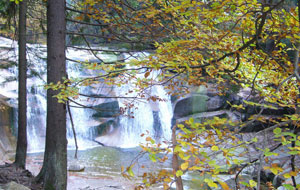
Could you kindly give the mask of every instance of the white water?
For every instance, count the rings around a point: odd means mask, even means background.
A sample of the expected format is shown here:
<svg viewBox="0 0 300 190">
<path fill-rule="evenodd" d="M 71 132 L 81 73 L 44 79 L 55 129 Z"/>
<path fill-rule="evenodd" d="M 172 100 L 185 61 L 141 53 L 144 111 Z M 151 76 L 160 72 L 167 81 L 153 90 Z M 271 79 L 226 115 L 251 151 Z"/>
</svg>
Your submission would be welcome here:
<svg viewBox="0 0 300 190">
<path fill-rule="evenodd" d="M 154 86 L 149 90 L 149 94 L 158 96 L 166 101 L 152 102 L 135 102 L 136 109 L 130 110 L 128 114 L 134 117 L 121 116 L 117 119 L 118 123 L 118 127 L 112 127 L 106 136 L 101 136 L 96 139 L 108 146 L 129 147 L 136 147 L 145 137 L 140 137 L 141 134 L 148 131 L 153 138 L 157 140 L 170 139 L 172 108 L 169 97 L 166 94 L 162 86 Z M 46 92 L 43 87 L 46 80 L 45 71 L 46 73 L 46 65 L 44 59 L 46 56 L 46 46 L 36 45 L 27 45 L 29 50 L 27 57 L 30 65 L 29 67 L 37 72 L 39 77 L 28 78 L 28 108 L 27 112 L 28 118 L 28 132 L 27 130 L 29 144 L 28 151 L 33 152 L 42 151 L 44 148 L 46 119 L 46 100 L 45 98 Z M 79 149 L 85 149 L 98 145 L 91 141 L 90 127 L 99 125 L 102 121 L 96 120 L 92 118 L 93 110 L 80 108 L 71 108 L 72 118 L 73 118 L 78 141 Z M 0 38 L 0 58 L 7 58 L 12 61 L 16 61 L 18 53 L 17 50 L 17 43 L 5 38 Z M 5 96 L 11 98 L 11 104 L 17 108 L 17 82 L 14 81 L 4 84 L 0 90 L 0 94 Z M 68 62 L 68 72 L 69 78 L 81 77 L 94 75 L 95 72 L 91 72 L 83 71 L 81 67 L 78 63 L 74 63 Z M 97 59 L 93 55 L 86 51 L 82 51 L 71 49 L 67 49 L 67 57 L 74 60 L 84 61 Z M 100 83 L 98 86 L 81 88 L 80 91 L 85 93 L 89 92 L 98 93 L 107 92 L 107 86 Z M 0 69 L 0 84 L 8 77 L 17 77 L 17 70 L 16 67 L 8 70 Z M 79 98 L 80 103 L 90 106 L 96 105 L 108 101 L 103 99 L 91 100 L 87 98 Z M 111 88 L 114 94 L 122 96 L 133 86 L 129 85 L 116 88 Z M 68 148 L 74 149 L 74 142 L 69 118 L 68 121 Z M 117 60 L 117 56 L 106 54 L 100 54 L 101 59 L 115 61 Z M 117 99 L 120 107 L 124 107 L 124 99 Z M 2 47 L 11 48 L 11 51 L 2 51 Z"/>
</svg>

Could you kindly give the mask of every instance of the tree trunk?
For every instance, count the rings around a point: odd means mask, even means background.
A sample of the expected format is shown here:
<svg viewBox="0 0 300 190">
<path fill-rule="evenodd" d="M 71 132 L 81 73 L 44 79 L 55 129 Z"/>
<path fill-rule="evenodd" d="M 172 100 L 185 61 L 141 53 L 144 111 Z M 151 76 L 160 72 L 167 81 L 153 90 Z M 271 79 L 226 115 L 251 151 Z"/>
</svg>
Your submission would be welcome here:
<svg viewBox="0 0 300 190">
<path fill-rule="evenodd" d="M 26 88 L 27 74 L 26 51 L 26 18 L 27 4 L 27 0 L 20 1 L 19 12 L 19 40 L 18 38 L 19 46 L 19 76 L 18 81 L 19 79 L 18 94 L 18 135 L 15 162 L 16 167 L 25 168 L 26 159 L 27 151 L 27 113 L 26 115 L 27 109 L 27 92 Z"/>
<path fill-rule="evenodd" d="M 44 182 L 44 189 L 49 190 L 65 190 L 67 185 L 67 150 L 66 127 L 66 105 L 58 102 L 53 96 L 59 92 L 48 88 L 47 93 L 47 110 L 46 133 L 46 140 L 44 160 L 42 169 L 36 180 Z M 65 32 L 66 28 L 65 11 L 65 0 L 48 0 L 47 3 L 47 76 L 47 84 L 56 83 L 63 80 L 66 76 L 65 49 Z"/>
<path fill-rule="evenodd" d="M 177 177 L 176 175 L 176 171 L 180 170 L 179 163 L 179 161 L 177 153 L 174 153 L 175 148 L 177 144 L 176 135 L 176 127 L 177 129 L 176 124 L 174 127 L 173 125 L 172 132 L 172 143 L 173 149 L 172 166 L 176 182 L 176 190 L 183 190 L 183 184 L 181 176 Z"/>
</svg>

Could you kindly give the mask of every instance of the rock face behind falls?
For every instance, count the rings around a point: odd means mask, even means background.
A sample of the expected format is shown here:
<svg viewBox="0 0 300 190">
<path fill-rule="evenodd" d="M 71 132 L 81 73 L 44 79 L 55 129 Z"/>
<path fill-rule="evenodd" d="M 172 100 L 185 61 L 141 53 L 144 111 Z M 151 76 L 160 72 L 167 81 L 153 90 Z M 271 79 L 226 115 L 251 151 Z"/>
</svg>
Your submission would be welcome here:
<svg viewBox="0 0 300 190">
<path fill-rule="evenodd" d="M 199 87 L 191 87 L 191 92 L 185 96 L 180 98 L 172 97 L 173 115 L 173 125 L 176 123 L 182 123 L 192 117 L 194 118 L 195 122 L 202 122 L 207 119 L 211 119 L 214 117 L 226 118 L 230 119 L 234 121 L 247 121 L 253 115 L 258 114 L 261 110 L 260 106 L 251 105 L 247 105 L 244 101 L 245 100 L 252 102 L 259 102 L 254 95 L 249 97 L 251 90 L 247 89 L 240 89 L 239 92 L 229 92 L 224 95 L 220 95 L 216 87 L 212 84 L 208 84 L 208 87 L 201 86 Z M 269 118 L 275 118 L 277 116 L 281 116 L 285 114 L 291 114 L 295 113 L 295 109 L 280 107 L 276 105 L 271 105 L 275 108 L 266 108 L 262 110 L 262 114 Z M 241 132 L 256 132 L 264 129 L 268 125 L 260 121 L 256 121 L 241 130 Z M 237 109 L 232 107 L 231 105 L 243 105 L 245 109 Z M 273 125 L 275 123 L 270 119 L 267 124 Z"/>
<path fill-rule="evenodd" d="M 7 98 L 1 95 L 0 96 L 0 165 L 4 163 L 1 163 L 1 162 L 9 160 L 13 158 L 15 152 L 16 142 L 16 138 L 13 134 L 14 126 L 14 120 L 13 122 L 14 117 L 13 108 L 6 102 Z"/>
</svg>

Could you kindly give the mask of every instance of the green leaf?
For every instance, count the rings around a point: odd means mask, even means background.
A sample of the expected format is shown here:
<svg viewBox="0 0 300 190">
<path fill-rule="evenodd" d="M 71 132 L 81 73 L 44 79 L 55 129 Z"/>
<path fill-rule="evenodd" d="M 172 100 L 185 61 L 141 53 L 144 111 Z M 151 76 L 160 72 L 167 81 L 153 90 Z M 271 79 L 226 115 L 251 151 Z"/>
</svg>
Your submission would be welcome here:
<svg viewBox="0 0 300 190">
<path fill-rule="evenodd" d="M 195 123 L 194 122 L 194 118 L 192 117 L 190 118 L 189 119 L 189 124 Z"/>
<path fill-rule="evenodd" d="M 192 156 L 190 155 L 185 156 L 184 152 L 182 152 L 178 154 L 181 159 L 186 161 L 187 160 Z"/>
<path fill-rule="evenodd" d="M 179 177 L 183 175 L 183 171 L 182 170 L 178 170 L 177 172 L 176 170 L 176 176 Z"/>
<path fill-rule="evenodd" d="M 247 187 L 249 187 L 249 184 L 247 182 L 241 181 L 240 183 L 243 185 Z"/>
<path fill-rule="evenodd" d="M 216 161 L 214 160 L 212 160 L 207 163 L 211 166 L 215 166 L 216 165 Z"/>
<path fill-rule="evenodd" d="M 295 155 L 300 154 L 300 151 L 292 151 L 288 152 L 288 154 Z"/>
<path fill-rule="evenodd" d="M 296 138 L 297 137 L 296 134 L 289 132 L 283 132 L 282 135 L 286 136 L 290 136 Z"/>
<path fill-rule="evenodd" d="M 177 144 L 174 150 L 174 153 L 177 153 L 182 151 L 182 148 L 178 145 Z"/>
<path fill-rule="evenodd" d="M 295 189 L 294 186 L 293 186 L 290 184 L 283 184 L 283 187 L 287 189 L 288 190 L 294 190 Z"/>
<path fill-rule="evenodd" d="M 256 182 L 253 180 L 249 180 L 250 187 L 256 187 L 257 186 L 257 182 Z"/>
<path fill-rule="evenodd" d="M 278 135 L 282 132 L 281 128 L 276 128 L 273 130 L 274 134 Z"/>
<path fill-rule="evenodd" d="M 132 167 L 129 167 L 127 171 L 129 175 L 133 177 L 134 175 L 133 170 L 132 172 Z"/>
<path fill-rule="evenodd" d="M 208 185 L 210 187 L 214 188 L 218 188 L 218 185 L 211 179 L 205 178 L 204 180 Z"/>
<path fill-rule="evenodd" d="M 270 149 L 268 148 L 267 147 L 264 151 L 264 155 L 267 156 L 272 156 L 275 155 L 273 156 L 278 156 L 278 153 L 270 152 Z"/>
<path fill-rule="evenodd" d="M 152 139 L 150 140 L 151 144 L 155 144 L 155 141 Z"/>
<path fill-rule="evenodd" d="M 156 155 L 154 154 L 149 154 L 149 157 L 152 162 L 156 162 L 157 160 L 156 159 Z"/>
</svg>

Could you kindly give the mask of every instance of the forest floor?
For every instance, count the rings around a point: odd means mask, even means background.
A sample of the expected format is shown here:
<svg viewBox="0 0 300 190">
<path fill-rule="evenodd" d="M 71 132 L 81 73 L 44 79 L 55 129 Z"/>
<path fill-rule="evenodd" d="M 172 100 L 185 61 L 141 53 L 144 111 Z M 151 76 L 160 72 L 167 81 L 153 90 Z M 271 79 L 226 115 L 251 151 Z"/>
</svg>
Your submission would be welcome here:
<svg viewBox="0 0 300 190">
<path fill-rule="evenodd" d="M 34 177 L 30 171 L 23 169 L 18 168 L 11 164 L 0 165 L 0 184 L 6 184 L 12 181 L 14 181 L 19 184 L 21 184 L 33 190 L 40 190 L 42 189 L 42 185 L 41 184 L 37 184 L 34 180 Z"/>
<path fill-rule="evenodd" d="M 94 178 L 92 177 L 87 177 L 81 176 L 73 172 L 68 172 L 68 190 L 75 190 L 73 189 L 80 190 L 116 190 L 133 189 L 132 184 L 124 183 L 124 181 L 115 178 L 101 177 Z M 35 176 L 28 170 L 17 168 L 12 164 L 6 164 L 4 165 L 0 165 L 0 190 L 2 185 L 4 185 L 12 181 L 25 186 L 33 190 L 41 190 L 43 189 L 41 184 L 37 184 L 34 180 Z"/>
</svg>

